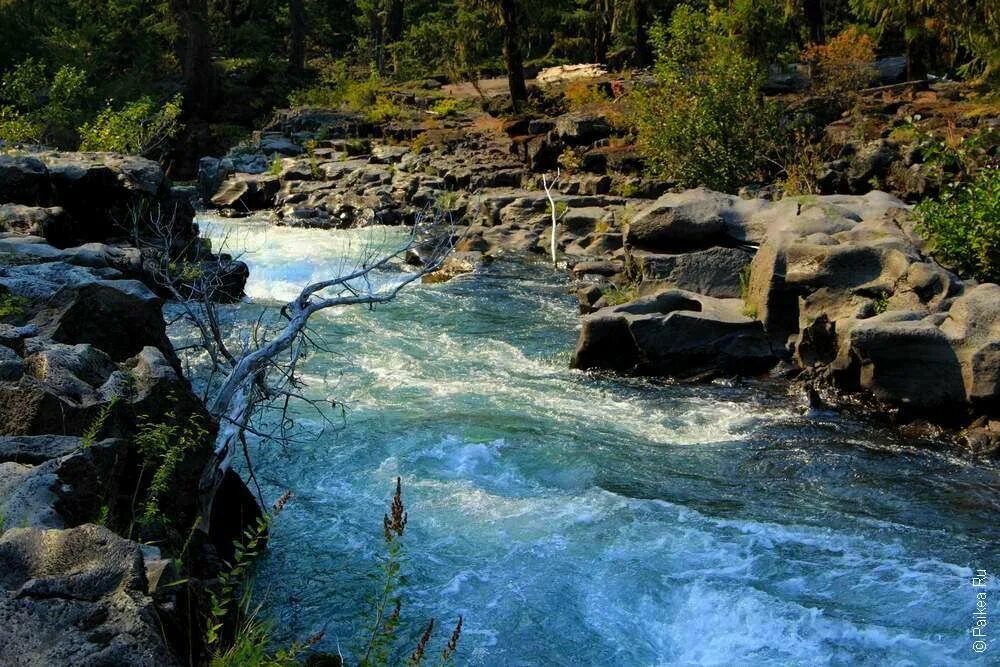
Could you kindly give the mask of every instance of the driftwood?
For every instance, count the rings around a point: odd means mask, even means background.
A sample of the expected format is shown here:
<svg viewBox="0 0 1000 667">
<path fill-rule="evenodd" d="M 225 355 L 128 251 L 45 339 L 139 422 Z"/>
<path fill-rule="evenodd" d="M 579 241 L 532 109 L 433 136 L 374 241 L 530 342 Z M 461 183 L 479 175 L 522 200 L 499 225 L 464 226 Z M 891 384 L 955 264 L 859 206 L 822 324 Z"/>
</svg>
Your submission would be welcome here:
<svg viewBox="0 0 1000 667">
<path fill-rule="evenodd" d="M 358 261 L 335 276 L 304 286 L 295 298 L 281 307 L 278 326 L 265 325 L 263 314 L 245 335 L 234 337 L 220 323 L 216 293 L 222 286 L 214 271 L 200 272 L 192 279 L 184 280 L 183 265 L 169 260 L 169 253 L 160 253 L 161 263 L 157 270 L 158 282 L 175 297 L 182 311 L 179 317 L 196 331 L 196 347 L 206 352 L 210 363 L 203 396 L 207 409 L 221 425 L 213 455 L 202 473 L 199 483 L 201 530 L 209 531 L 214 497 L 247 433 L 288 444 L 291 440 L 289 406 L 292 401 L 305 401 L 321 412 L 322 419 L 330 421 L 323 411 L 331 404 L 307 398 L 299 390 L 303 383 L 298 379 L 297 367 L 309 347 L 323 349 L 323 343 L 312 336 L 308 326 L 311 317 L 322 310 L 352 306 L 375 306 L 393 301 L 405 287 L 438 268 L 453 247 L 454 226 L 448 214 L 426 211 L 418 219 L 405 240 L 392 248 L 370 242 L 364 246 Z M 377 287 L 373 275 L 401 264 L 410 252 L 423 257 L 422 265 L 389 287 Z M 160 230 L 162 247 L 170 248 L 172 222 L 155 217 L 149 225 Z M 279 410 L 277 430 L 267 431 L 254 423 Z M 253 466 L 247 457 L 251 475 Z M 222 263 L 236 260 L 218 259 Z"/>
</svg>

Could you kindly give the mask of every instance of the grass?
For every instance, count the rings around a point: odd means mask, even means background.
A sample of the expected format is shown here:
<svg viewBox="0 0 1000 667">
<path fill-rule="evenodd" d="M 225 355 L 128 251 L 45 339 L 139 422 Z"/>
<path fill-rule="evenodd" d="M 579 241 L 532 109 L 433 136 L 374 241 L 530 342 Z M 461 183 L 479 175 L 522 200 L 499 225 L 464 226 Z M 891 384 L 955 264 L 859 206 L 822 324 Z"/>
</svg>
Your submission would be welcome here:
<svg viewBox="0 0 1000 667">
<path fill-rule="evenodd" d="M 874 315 L 879 315 L 886 312 L 889 306 L 889 293 L 883 293 L 873 301 L 873 311 Z"/>
<path fill-rule="evenodd" d="M 609 306 L 619 305 L 633 301 L 639 297 L 638 285 L 627 285 L 623 287 L 613 285 L 604 291 L 602 297 Z"/>
</svg>

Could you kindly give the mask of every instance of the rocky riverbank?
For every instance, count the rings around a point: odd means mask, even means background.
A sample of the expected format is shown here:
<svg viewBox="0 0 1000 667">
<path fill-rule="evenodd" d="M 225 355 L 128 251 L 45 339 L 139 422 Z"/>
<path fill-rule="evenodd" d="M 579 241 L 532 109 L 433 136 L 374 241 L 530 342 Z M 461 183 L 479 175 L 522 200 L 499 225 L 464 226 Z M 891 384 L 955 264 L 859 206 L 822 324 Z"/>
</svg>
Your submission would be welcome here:
<svg viewBox="0 0 1000 667">
<path fill-rule="evenodd" d="M 842 157 L 818 168 L 822 196 L 784 197 L 771 186 L 733 195 L 698 189 L 683 191 L 646 175 L 641 158 L 602 116 L 579 112 L 496 121 L 475 113 L 422 124 L 373 126 L 341 113 L 302 109 L 285 112 L 251 143 L 222 158 L 203 158 L 199 182 L 202 197 L 230 215 L 271 209 L 274 224 L 320 228 L 413 223 L 429 208 L 441 209 L 460 222 L 455 254 L 431 281 L 459 276 L 498 255 L 516 253 L 544 259 L 549 252 L 553 209 L 558 219 L 555 246 L 578 290 L 583 318 L 574 366 L 690 379 L 771 373 L 792 379 L 814 404 L 861 404 L 902 424 L 931 424 L 951 428 L 972 452 L 990 455 L 1000 448 L 1000 287 L 962 279 L 930 258 L 907 202 L 933 188 L 919 151 L 891 127 L 914 114 L 945 117 L 944 104 L 959 94 L 952 84 L 929 88 L 927 83 L 882 90 L 864 99 L 865 120 L 882 122 L 881 136 L 848 138 L 842 118 L 831 121 L 826 134 L 842 137 Z M 551 181 L 569 151 L 579 159 L 571 174 L 561 173 L 550 200 L 541 184 L 543 174 Z"/>
<path fill-rule="evenodd" d="M 185 377 L 166 333 L 161 298 L 195 279 L 189 270 L 174 282 L 156 269 L 165 262 L 182 263 L 226 285 L 229 298 L 240 297 L 247 267 L 214 255 L 199 241 L 188 192 L 171 187 L 159 166 L 149 160 L 106 154 L 38 153 L 0 155 L 0 390 L 0 664 L 186 664 L 182 656 L 199 654 L 205 588 L 246 523 L 257 516 L 257 504 L 235 474 L 212 501 L 212 531 L 199 531 L 200 473 L 212 454 L 217 426 Z"/>
</svg>

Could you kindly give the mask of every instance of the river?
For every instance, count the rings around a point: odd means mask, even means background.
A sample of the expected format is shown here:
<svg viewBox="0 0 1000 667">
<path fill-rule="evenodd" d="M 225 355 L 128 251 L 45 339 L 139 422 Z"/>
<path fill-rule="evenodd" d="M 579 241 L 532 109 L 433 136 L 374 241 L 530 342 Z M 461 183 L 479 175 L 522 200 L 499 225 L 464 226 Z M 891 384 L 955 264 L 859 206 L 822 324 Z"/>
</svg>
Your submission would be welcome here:
<svg viewBox="0 0 1000 667">
<path fill-rule="evenodd" d="M 406 528 L 401 648 L 408 653 L 428 618 L 440 623 L 432 648 L 438 654 L 459 614 L 465 619 L 457 663 L 473 665 L 911 665 L 978 664 L 969 634 L 976 597 L 970 582 L 975 570 L 1000 567 L 1000 476 L 996 467 L 963 461 L 935 442 L 917 443 L 855 415 L 807 410 L 779 384 L 742 381 L 695 386 L 584 374 L 567 368 L 579 321 L 564 277 L 541 264 L 496 263 L 483 273 L 435 286 L 414 285 L 386 307 L 320 313 L 313 332 L 329 349 L 312 353 L 303 366 L 309 396 L 341 400 L 348 407 L 342 425 L 328 429 L 310 410 L 299 410 L 299 424 L 314 436 L 287 449 L 255 446 L 255 469 L 269 501 L 288 489 L 295 495 L 275 525 L 269 554 L 261 561 L 254 589 L 264 614 L 276 620 L 276 640 L 285 642 L 326 629 L 320 649 L 353 655 L 365 626 L 367 601 L 377 587 L 377 557 L 385 552 L 381 521 L 398 475 L 410 519 Z M 287 300 L 310 278 L 330 275 L 358 250 L 366 234 L 399 235 L 395 230 L 321 231 L 270 227 L 253 220 L 229 223 L 203 216 L 201 225 L 218 240 L 226 227 L 251 268 L 248 302 L 228 316 L 252 321 L 262 305 Z M 1000 588 L 988 588 L 995 610 Z"/>
</svg>

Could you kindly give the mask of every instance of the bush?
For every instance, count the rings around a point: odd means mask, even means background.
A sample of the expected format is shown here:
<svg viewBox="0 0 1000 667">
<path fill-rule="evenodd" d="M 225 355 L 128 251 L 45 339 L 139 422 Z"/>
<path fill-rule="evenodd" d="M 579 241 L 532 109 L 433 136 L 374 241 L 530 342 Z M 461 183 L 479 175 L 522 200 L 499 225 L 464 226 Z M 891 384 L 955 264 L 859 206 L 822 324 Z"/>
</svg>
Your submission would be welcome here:
<svg viewBox="0 0 1000 667">
<path fill-rule="evenodd" d="M 177 95 L 161 107 L 157 106 L 151 97 L 145 97 L 130 103 L 119 110 L 108 107 L 101 111 L 95 119 L 81 126 L 79 132 L 81 139 L 80 151 L 103 151 L 142 155 L 148 157 L 161 157 L 166 152 L 169 143 L 177 134 L 182 127 L 179 121 L 182 108 L 182 97 Z"/>
<path fill-rule="evenodd" d="M 637 146 L 654 170 L 662 175 L 676 179 L 686 186 L 704 185 L 713 189 L 733 191 L 762 174 L 779 132 L 779 113 L 776 106 L 765 101 L 760 91 L 764 76 L 756 64 L 737 50 L 723 37 L 699 32 L 705 25 L 705 16 L 681 5 L 675 12 L 667 33 L 655 35 L 659 43 L 654 86 L 632 94 L 632 120 L 637 136 Z"/>
<path fill-rule="evenodd" d="M 0 139 L 8 143 L 51 143 L 61 147 L 75 143 L 76 128 L 84 116 L 82 110 L 90 93 L 86 85 L 86 76 L 83 71 L 69 66 L 60 67 L 50 79 L 43 64 L 29 57 L 5 73 L 0 81 Z"/>
<path fill-rule="evenodd" d="M 566 85 L 563 94 L 566 108 L 570 111 L 606 106 L 611 102 L 610 97 L 603 92 L 598 84 L 588 81 L 575 81 Z"/>
<path fill-rule="evenodd" d="M 445 97 L 434 104 L 431 108 L 431 112 L 437 116 L 445 118 L 456 116 L 460 113 L 462 105 L 461 101 L 456 98 L 450 97 Z"/>
<path fill-rule="evenodd" d="M 982 169 L 970 183 L 952 188 L 944 193 L 939 200 L 924 201 L 917 207 L 918 229 L 927 238 L 930 252 L 940 261 L 964 276 L 971 276 L 984 281 L 1000 282 L 1000 191 L 1000 167 Z"/>
<path fill-rule="evenodd" d="M 873 38 L 853 25 L 823 45 L 809 45 L 803 51 L 801 57 L 803 61 L 811 66 L 814 87 L 821 93 L 835 95 L 848 95 L 870 84 L 878 76 L 874 64 L 876 57 L 876 44 Z"/>
</svg>

